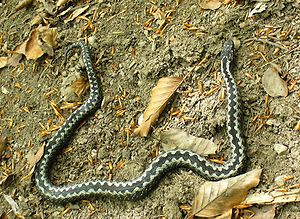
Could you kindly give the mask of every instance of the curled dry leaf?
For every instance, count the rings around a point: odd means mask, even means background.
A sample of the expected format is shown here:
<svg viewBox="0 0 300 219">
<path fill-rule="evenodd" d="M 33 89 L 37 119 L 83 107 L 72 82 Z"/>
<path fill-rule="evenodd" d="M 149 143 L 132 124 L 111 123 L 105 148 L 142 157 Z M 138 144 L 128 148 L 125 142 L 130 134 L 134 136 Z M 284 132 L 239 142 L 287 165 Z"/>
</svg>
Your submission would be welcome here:
<svg viewBox="0 0 300 219">
<path fill-rule="evenodd" d="M 162 132 L 160 136 L 161 141 L 165 151 L 166 151 L 174 149 L 185 149 L 190 150 L 201 155 L 206 155 L 215 154 L 218 147 L 211 141 L 207 139 L 195 137 L 182 130 L 178 129 L 169 129 L 169 130 Z"/>
<path fill-rule="evenodd" d="M 15 52 L 20 53 L 18 54 L 23 54 L 25 55 L 27 59 L 36 59 L 40 57 L 44 54 L 43 50 L 41 49 L 38 37 L 38 31 L 35 29 L 31 34 L 30 38 L 16 48 Z"/>
<path fill-rule="evenodd" d="M 48 46 L 52 47 L 52 48 L 56 46 L 57 44 L 56 40 L 58 32 L 57 33 L 57 28 L 51 28 L 47 27 L 43 26 L 45 27 L 41 27 L 38 29 L 40 33 L 41 37 L 41 38 Z"/>
<path fill-rule="evenodd" d="M 0 69 L 6 66 L 12 66 L 14 67 L 18 65 L 20 60 L 21 60 L 22 56 L 23 55 L 17 54 L 12 54 L 11 56 L 7 57 L 0 57 Z"/>
<path fill-rule="evenodd" d="M 200 0 L 199 3 L 200 7 L 204 9 L 216 10 L 217 9 L 221 6 L 222 3 L 218 0 Z"/>
<path fill-rule="evenodd" d="M 21 58 L 22 60 L 22 55 L 20 54 L 13 54 L 9 57 L 8 58 L 8 66 L 12 66 L 14 67 L 20 64 Z"/>
<path fill-rule="evenodd" d="M 8 57 L 0 57 L 0 69 L 6 66 L 7 66 L 8 62 Z"/>
<path fill-rule="evenodd" d="M 273 67 L 269 67 L 265 72 L 262 78 L 262 82 L 264 89 L 270 96 L 275 97 L 279 97 L 281 96 L 286 97 L 288 94 L 288 88 L 287 84 L 280 76 L 277 69 Z"/>
<path fill-rule="evenodd" d="M 263 193 L 255 193 L 247 196 L 247 198 L 241 203 L 244 204 L 248 205 L 259 204 L 275 204 L 282 203 L 295 202 L 299 202 L 300 200 L 300 189 L 292 189 L 289 191 L 275 191 Z"/>
<path fill-rule="evenodd" d="M 86 78 L 81 76 L 81 77 L 77 79 L 72 83 L 71 87 L 73 91 L 77 96 L 81 96 L 88 90 L 89 86 L 89 84 Z"/>
<path fill-rule="evenodd" d="M 151 125 L 157 120 L 160 114 L 163 110 L 172 96 L 183 81 L 183 77 L 164 77 L 166 78 L 162 78 L 158 81 L 157 86 L 152 89 L 151 97 L 150 102 L 143 115 L 143 121 L 141 125 L 133 131 L 135 135 L 143 136 L 143 137 L 147 136 L 150 130 Z"/>
<path fill-rule="evenodd" d="M 65 23 L 67 23 L 75 19 L 76 18 L 89 8 L 89 5 L 86 5 L 86 6 L 75 10 L 64 22 Z"/>
<path fill-rule="evenodd" d="M 39 14 L 37 15 L 31 20 L 30 25 L 31 26 L 37 25 L 42 23 L 43 21 L 44 16 L 45 18 L 44 14 Z"/>
<path fill-rule="evenodd" d="M 42 56 L 45 52 L 50 55 L 53 55 L 53 48 L 56 44 L 57 30 L 56 28 L 51 28 L 47 27 L 39 27 L 32 31 L 32 32 L 29 38 L 25 42 L 20 45 L 16 47 L 15 52 L 19 54 L 23 54 L 25 55 L 27 59 L 36 59 Z"/>
<path fill-rule="evenodd" d="M 34 167 L 39 161 L 43 155 L 44 151 L 45 144 L 43 144 L 33 156 L 31 155 L 28 156 L 27 160 L 29 164 L 29 167 L 30 169 Z"/>
<path fill-rule="evenodd" d="M 227 211 L 221 215 L 216 217 L 213 218 L 215 219 L 232 219 L 233 218 L 232 215 L 232 209 L 231 209 Z"/>
<path fill-rule="evenodd" d="M 57 40 L 56 42 L 58 31 L 57 33 L 57 28 L 50 28 L 47 26 L 48 27 L 43 27 L 39 28 L 40 37 L 41 37 L 43 44 L 42 42 L 42 47 L 43 51 L 47 53 L 48 55 L 53 56 L 54 54 L 54 52 L 53 47 L 54 49 L 57 44 Z"/>
<path fill-rule="evenodd" d="M 258 185 L 260 176 L 262 171 L 261 169 L 256 169 L 241 175 L 231 178 L 223 180 L 216 182 L 207 182 L 203 184 L 200 188 L 198 193 L 195 197 L 193 203 L 192 210 L 192 214 L 197 216 L 206 218 L 209 217 L 215 217 L 221 215 L 225 213 L 236 205 L 240 204 L 247 196 L 248 190 Z"/>
<path fill-rule="evenodd" d="M 34 172 L 36 164 L 39 162 L 42 157 L 44 153 L 44 149 L 45 145 L 44 143 L 38 150 L 35 155 L 31 150 L 26 156 L 27 160 L 27 161 L 29 165 L 29 172 L 21 178 L 21 181 L 24 181 L 31 178 L 31 177 Z"/>
</svg>

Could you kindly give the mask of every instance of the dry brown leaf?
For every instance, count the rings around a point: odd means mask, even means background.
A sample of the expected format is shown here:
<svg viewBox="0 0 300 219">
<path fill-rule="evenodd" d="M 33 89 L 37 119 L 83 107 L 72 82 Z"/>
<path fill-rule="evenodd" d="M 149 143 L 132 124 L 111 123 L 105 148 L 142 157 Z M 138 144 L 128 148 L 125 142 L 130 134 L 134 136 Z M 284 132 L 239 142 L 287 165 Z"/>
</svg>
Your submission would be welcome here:
<svg viewBox="0 0 300 219">
<path fill-rule="evenodd" d="M 22 59 L 22 55 L 20 54 L 12 54 L 12 56 L 8 57 L 8 66 L 12 66 L 14 67 L 20 64 L 20 60 Z"/>
<path fill-rule="evenodd" d="M 65 4 L 69 1 L 71 0 L 58 0 L 56 4 L 57 7 L 63 6 Z"/>
<path fill-rule="evenodd" d="M 215 219 L 231 219 L 232 217 L 232 212 L 233 214 L 232 209 L 230 209 L 221 215 L 214 218 Z"/>
<path fill-rule="evenodd" d="M 222 3 L 218 0 L 203 0 L 199 1 L 199 4 L 201 8 L 206 9 L 214 10 L 218 9 L 221 5 Z"/>
<path fill-rule="evenodd" d="M 89 84 L 86 78 L 85 77 L 81 77 L 77 79 L 72 83 L 71 87 L 73 91 L 77 96 L 81 96 L 82 95 L 88 90 L 89 86 Z"/>
<path fill-rule="evenodd" d="M 20 10 L 26 7 L 29 7 L 33 2 L 33 0 L 21 0 L 15 8 L 16 10 Z"/>
<path fill-rule="evenodd" d="M 255 193 L 247 196 L 247 198 L 241 203 L 244 204 L 248 205 L 257 204 L 275 204 L 282 203 L 295 202 L 299 202 L 300 200 L 300 189 L 293 189 L 291 190 L 286 192 L 280 191 L 274 191 L 266 193 Z"/>
<path fill-rule="evenodd" d="M 261 169 L 256 169 L 241 175 L 227 179 L 216 182 L 207 182 L 203 184 L 200 188 L 198 193 L 195 197 L 193 203 L 192 211 L 194 215 L 205 218 L 210 217 L 215 217 L 223 214 L 229 210 L 233 208 L 233 206 L 240 204 L 247 196 L 248 190 L 258 185 L 260 176 L 262 171 Z"/>
<path fill-rule="evenodd" d="M 34 172 L 36 164 L 39 162 L 42 157 L 44 153 L 45 144 L 43 144 L 34 155 L 31 150 L 26 156 L 27 160 L 27 161 L 29 165 L 29 171 L 26 175 L 21 178 L 21 182 L 22 181 L 26 180 L 30 178 Z"/>
<path fill-rule="evenodd" d="M 56 28 L 49 28 L 49 26 L 45 26 L 47 27 L 39 27 L 32 31 L 32 32 L 29 38 L 25 42 L 20 45 L 16 47 L 15 52 L 19 54 L 23 54 L 25 55 L 27 59 L 36 59 L 42 56 L 45 52 L 50 55 L 53 55 L 53 51 L 52 47 L 56 45 L 56 42 L 57 32 Z"/>
<path fill-rule="evenodd" d="M 49 46 L 52 48 L 54 48 L 57 44 L 57 40 L 56 42 L 57 35 L 58 33 L 57 28 L 50 28 L 47 26 L 43 26 L 45 27 L 41 27 L 38 29 L 41 35 L 41 39 Z"/>
<path fill-rule="evenodd" d="M 31 36 L 27 42 L 24 48 L 25 48 L 25 52 L 23 53 L 26 57 L 28 59 L 36 59 L 42 56 L 44 53 L 39 44 L 40 44 L 39 42 L 38 35 L 38 31 L 36 30 L 34 30 L 31 35 Z"/>
<path fill-rule="evenodd" d="M 223 4 L 226 5 L 232 2 L 234 0 L 224 0 Z"/>
<path fill-rule="evenodd" d="M 31 20 L 30 25 L 31 26 L 37 25 L 42 23 L 43 21 L 44 16 L 39 14 L 37 15 Z"/>
<path fill-rule="evenodd" d="M 11 66 L 15 67 L 15 66 L 19 65 L 19 61 L 21 60 L 22 56 L 23 55 L 17 54 L 12 54 L 11 56 L 7 57 L 0 57 L 0 69 L 7 66 Z"/>
<path fill-rule="evenodd" d="M 288 94 L 288 89 L 287 82 L 285 81 L 280 77 L 278 69 L 277 69 L 272 66 L 273 67 L 270 67 L 265 71 L 263 76 L 262 79 L 262 84 L 264 88 L 264 89 L 267 93 L 268 94 L 273 97 L 279 97 L 281 96 L 286 97 Z"/>
<path fill-rule="evenodd" d="M 89 8 L 89 5 L 84 6 L 86 7 L 80 8 L 78 9 L 73 12 L 64 22 L 65 23 L 67 23 L 75 19 L 76 18 Z"/>
<path fill-rule="evenodd" d="M 143 136 L 143 137 L 147 136 L 150 130 L 151 125 L 157 120 L 160 114 L 163 110 L 167 104 L 169 100 L 183 81 L 183 77 L 164 77 L 166 78 L 162 78 L 158 81 L 157 86 L 152 89 L 151 97 L 150 102 L 143 115 L 143 121 L 141 125 L 133 131 L 135 135 Z"/>
<path fill-rule="evenodd" d="M 255 212 L 255 215 L 250 219 L 274 219 L 275 217 L 276 209 L 275 205 L 269 205 L 265 206 L 260 207 L 262 208 L 251 207 L 248 211 Z"/>
<path fill-rule="evenodd" d="M 27 160 L 29 164 L 29 168 L 31 169 L 33 167 L 37 164 L 43 155 L 44 154 L 44 150 L 45 144 L 43 144 L 38 150 L 34 156 L 28 156 L 28 159 Z"/>
<path fill-rule="evenodd" d="M 6 66 L 7 66 L 8 62 L 8 57 L 0 57 L 0 69 Z"/>
<path fill-rule="evenodd" d="M 178 129 L 170 129 L 166 131 L 165 131 L 160 134 L 160 139 L 161 139 L 164 150 L 166 151 L 174 149 L 185 149 L 190 150 L 201 155 L 208 155 L 215 154 L 218 147 L 211 141 L 207 139 L 195 137 L 182 130 Z"/>
<path fill-rule="evenodd" d="M 24 54 L 25 55 L 27 59 L 36 59 L 42 56 L 44 53 L 39 44 L 40 44 L 38 37 L 38 32 L 35 28 L 31 34 L 30 38 L 25 41 L 25 42 L 18 46 L 17 47 L 15 51 L 16 52 L 20 54 Z"/>
<path fill-rule="evenodd" d="M 47 53 L 48 55 L 52 56 L 54 55 L 54 51 L 53 48 L 57 45 L 57 41 L 56 41 L 58 33 L 57 28 L 50 28 L 47 26 L 45 27 L 41 27 L 37 30 L 39 30 L 40 37 L 42 40 L 42 47 L 43 51 Z"/>
</svg>

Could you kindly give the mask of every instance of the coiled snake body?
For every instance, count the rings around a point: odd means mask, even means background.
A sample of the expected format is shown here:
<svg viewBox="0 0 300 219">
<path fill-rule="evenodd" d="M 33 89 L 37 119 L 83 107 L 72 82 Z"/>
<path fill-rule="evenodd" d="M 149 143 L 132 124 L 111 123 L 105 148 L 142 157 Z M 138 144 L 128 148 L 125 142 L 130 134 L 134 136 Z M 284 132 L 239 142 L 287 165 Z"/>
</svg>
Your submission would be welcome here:
<svg viewBox="0 0 300 219">
<path fill-rule="evenodd" d="M 55 185 L 51 182 L 49 177 L 52 164 L 60 150 L 66 146 L 71 136 L 79 126 L 79 124 L 98 109 L 102 100 L 102 96 L 99 90 L 99 86 L 91 62 L 88 49 L 83 41 L 80 41 L 67 48 L 66 56 L 72 48 L 79 47 L 82 51 L 83 60 L 87 72 L 90 85 L 90 95 L 87 101 L 83 105 L 70 115 L 70 116 L 46 145 L 43 157 L 39 162 L 35 174 L 35 179 L 38 190 L 47 198 L 60 202 L 72 201 L 96 195 L 103 195 L 114 196 L 131 199 L 137 199 L 142 197 L 156 185 L 158 181 L 164 174 L 173 168 L 184 167 L 191 169 L 198 174 L 208 180 L 218 180 L 238 174 L 242 167 L 245 159 L 244 147 L 240 132 L 240 125 L 238 96 L 235 82 L 230 70 L 230 66 L 233 59 L 233 55 L 234 49 L 232 41 L 226 41 L 221 57 L 221 71 L 227 90 L 228 107 L 227 124 L 231 155 L 227 162 L 223 165 L 213 163 L 193 152 L 184 150 L 174 150 L 160 154 L 140 176 L 133 180 L 122 182 L 103 180 L 88 181 L 71 185 Z"/>
</svg>

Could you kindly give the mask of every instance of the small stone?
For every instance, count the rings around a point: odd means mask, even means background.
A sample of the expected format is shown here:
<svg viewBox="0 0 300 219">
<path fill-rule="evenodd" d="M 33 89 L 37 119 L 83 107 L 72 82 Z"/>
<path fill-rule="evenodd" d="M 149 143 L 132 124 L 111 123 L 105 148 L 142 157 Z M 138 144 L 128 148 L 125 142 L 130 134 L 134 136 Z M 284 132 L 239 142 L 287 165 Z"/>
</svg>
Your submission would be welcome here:
<svg viewBox="0 0 300 219">
<path fill-rule="evenodd" d="M 100 160 L 101 160 L 107 157 L 108 156 L 108 152 L 106 148 L 102 147 L 98 149 L 97 154 L 97 159 Z"/>
<path fill-rule="evenodd" d="M 4 94 L 8 94 L 9 92 L 3 85 L 1 88 L 1 92 Z"/>
<path fill-rule="evenodd" d="M 140 126 L 142 123 L 144 119 L 144 118 L 143 114 L 140 114 L 138 118 L 138 125 Z"/>
<path fill-rule="evenodd" d="M 84 137 L 78 137 L 77 142 L 81 145 L 83 145 L 87 143 L 88 141 L 88 139 Z"/>
<path fill-rule="evenodd" d="M 244 21 L 246 22 L 241 22 L 239 25 L 240 28 L 243 29 L 249 26 L 250 25 L 248 21 Z"/>
<path fill-rule="evenodd" d="M 288 149 L 288 147 L 284 145 L 280 144 L 274 144 L 274 149 L 277 153 L 278 155 L 282 155 L 286 153 Z"/>
<path fill-rule="evenodd" d="M 267 69 L 262 78 L 262 82 L 264 89 L 270 96 L 275 97 L 279 97 L 281 96 L 286 97 L 288 94 L 288 90 L 287 83 L 279 76 L 278 72 L 275 68 L 271 67 Z"/>
<path fill-rule="evenodd" d="M 96 37 L 94 36 L 92 36 L 88 38 L 89 45 L 90 45 L 95 48 L 96 46 Z"/>
<path fill-rule="evenodd" d="M 270 120 L 269 118 L 266 122 L 266 124 L 271 126 L 272 125 L 277 126 L 277 127 L 281 125 L 281 124 L 278 120 L 270 118 Z"/>
<path fill-rule="evenodd" d="M 285 178 L 288 176 L 284 175 L 279 175 L 281 176 L 277 176 L 274 180 L 274 183 L 278 186 L 284 186 L 285 182 L 286 182 Z"/>
<path fill-rule="evenodd" d="M 92 149 L 91 153 L 91 157 L 93 160 L 97 159 L 97 150 L 96 149 Z"/>
</svg>

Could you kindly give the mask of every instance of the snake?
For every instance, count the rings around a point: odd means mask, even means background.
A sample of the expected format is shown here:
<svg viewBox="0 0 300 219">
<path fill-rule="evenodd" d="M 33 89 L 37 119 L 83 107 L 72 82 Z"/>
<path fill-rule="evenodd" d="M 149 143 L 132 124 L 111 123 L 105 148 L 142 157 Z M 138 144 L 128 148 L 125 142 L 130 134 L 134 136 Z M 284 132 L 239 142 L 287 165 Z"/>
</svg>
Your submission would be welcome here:
<svg viewBox="0 0 300 219">
<path fill-rule="evenodd" d="M 100 86 L 93 68 L 90 56 L 88 44 L 81 40 L 70 45 L 66 50 L 65 57 L 67 57 L 70 51 L 74 48 L 81 49 L 82 59 L 87 73 L 90 86 L 90 93 L 88 99 L 67 118 L 64 123 L 47 143 L 45 147 L 43 156 L 37 164 L 35 171 L 35 183 L 38 190 L 43 196 L 58 203 L 71 202 L 94 196 L 104 196 L 136 200 L 143 198 L 152 190 L 167 173 L 175 169 L 184 168 L 191 170 L 205 179 L 215 181 L 231 177 L 239 174 L 243 169 L 246 157 L 245 152 L 245 148 L 241 134 L 241 116 L 239 98 L 236 84 L 231 72 L 231 67 L 234 60 L 234 44 L 232 40 L 226 41 L 220 56 L 221 60 L 220 69 L 227 92 L 227 129 L 230 152 L 227 161 L 222 164 L 212 162 L 208 159 L 192 151 L 180 149 L 175 149 L 159 154 L 145 170 L 137 177 L 131 180 L 126 181 L 96 180 L 89 180 L 74 184 L 67 184 L 57 185 L 51 182 L 50 175 L 50 171 L 59 153 L 68 143 L 81 124 L 85 121 L 99 109 L 103 98 L 100 90 Z"/>
</svg>

